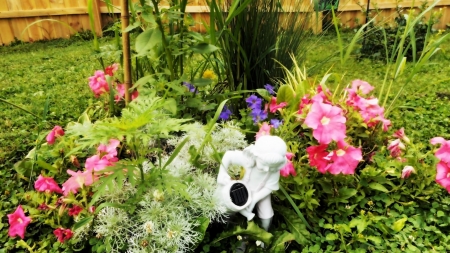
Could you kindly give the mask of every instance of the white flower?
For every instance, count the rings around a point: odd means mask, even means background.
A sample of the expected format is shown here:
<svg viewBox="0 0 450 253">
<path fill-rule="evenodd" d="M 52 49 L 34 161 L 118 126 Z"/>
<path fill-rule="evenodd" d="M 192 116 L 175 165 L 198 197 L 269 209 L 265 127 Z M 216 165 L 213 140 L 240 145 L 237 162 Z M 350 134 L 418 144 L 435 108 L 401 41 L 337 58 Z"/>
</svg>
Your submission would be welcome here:
<svg viewBox="0 0 450 253">
<path fill-rule="evenodd" d="M 161 191 L 157 189 L 158 190 L 154 190 L 153 195 L 154 200 L 158 202 L 160 202 L 164 200 L 164 192 Z"/>
<path fill-rule="evenodd" d="M 237 238 L 239 241 L 242 240 L 242 236 L 238 235 Z"/>
<path fill-rule="evenodd" d="M 256 243 L 256 244 L 258 247 L 263 243 L 261 241 L 257 240 Z"/>
<path fill-rule="evenodd" d="M 146 221 L 148 222 L 144 223 L 144 230 L 145 230 L 147 234 L 152 234 L 154 230 L 154 226 L 155 227 L 153 222 L 151 221 Z"/>
</svg>

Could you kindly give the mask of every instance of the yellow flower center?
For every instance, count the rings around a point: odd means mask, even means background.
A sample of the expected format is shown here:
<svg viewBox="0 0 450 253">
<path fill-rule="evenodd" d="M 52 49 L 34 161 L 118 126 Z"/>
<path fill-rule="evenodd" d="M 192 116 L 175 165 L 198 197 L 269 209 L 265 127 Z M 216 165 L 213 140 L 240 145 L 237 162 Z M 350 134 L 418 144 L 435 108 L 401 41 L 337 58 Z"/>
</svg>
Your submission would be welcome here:
<svg viewBox="0 0 450 253">
<path fill-rule="evenodd" d="M 321 122 L 322 125 L 328 125 L 330 121 L 330 118 L 324 117 L 323 117 L 320 122 Z"/>
<path fill-rule="evenodd" d="M 342 156 L 345 155 L 346 152 L 344 150 L 340 149 L 336 151 L 336 155 L 338 156 Z"/>
<path fill-rule="evenodd" d="M 23 222 L 24 221 L 20 218 L 18 218 L 17 220 L 21 225 Z"/>
</svg>

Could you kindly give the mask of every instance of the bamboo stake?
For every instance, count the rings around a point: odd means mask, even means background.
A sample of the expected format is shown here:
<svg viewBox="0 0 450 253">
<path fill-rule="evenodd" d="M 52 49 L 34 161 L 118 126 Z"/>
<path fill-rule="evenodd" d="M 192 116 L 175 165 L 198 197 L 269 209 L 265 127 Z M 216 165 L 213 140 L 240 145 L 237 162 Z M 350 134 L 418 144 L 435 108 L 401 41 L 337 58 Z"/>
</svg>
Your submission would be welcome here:
<svg viewBox="0 0 450 253">
<path fill-rule="evenodd" d="M 129 90 L 131 86 L 131 65 L 130 48 L 129 33 L 125 31 L 129 24 L 129 17 L 128 0 L 121 0 L 121 13 L 122 31 L 122 35 L 123 57 L 123 66 L 124 74 L 125 96 L 125 101 L 127 106 L 130 101 L 130 94 Z"/>
</svg>

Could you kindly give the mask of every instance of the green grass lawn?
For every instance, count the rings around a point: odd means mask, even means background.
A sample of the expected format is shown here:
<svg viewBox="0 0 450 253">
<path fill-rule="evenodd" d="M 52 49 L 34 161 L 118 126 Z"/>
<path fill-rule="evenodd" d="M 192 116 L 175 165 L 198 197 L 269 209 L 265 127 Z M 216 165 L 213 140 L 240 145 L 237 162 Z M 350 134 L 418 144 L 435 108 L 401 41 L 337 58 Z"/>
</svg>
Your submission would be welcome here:
<svg viewBox="0 0 450 253">
<path fill-rule="evenodd" d="M 88 105 L 93 97 L 88 87 L 88 78 L 96 69 L 100 68 L 100 64 L 92 55 L 91 42 L 70 40 L 58 40 L 54 41 L 20 45 L 9 47 L 0 47 L 0 97 L 20 106 L 42 117 L 47 98 L 49 102 L 49 108 L 45 130 L 52 128 L 56 124 L 63 125 L 72 120 L 76 119 Z M 18 159 L 29 150 L 37 135 L 38 125 L 32 116 L 5 103 L 0 103 L 0 142 L 4 144 L 0 146 L 0 164 L 10 164 Z"/>
</svg>

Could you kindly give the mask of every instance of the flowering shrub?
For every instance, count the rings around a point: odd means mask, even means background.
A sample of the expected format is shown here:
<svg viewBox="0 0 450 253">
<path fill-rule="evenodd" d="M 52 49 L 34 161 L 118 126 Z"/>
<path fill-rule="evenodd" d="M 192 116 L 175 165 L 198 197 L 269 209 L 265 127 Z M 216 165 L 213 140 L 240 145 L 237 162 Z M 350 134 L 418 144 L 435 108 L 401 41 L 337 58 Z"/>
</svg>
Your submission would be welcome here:
<svg viewBox="0 0 450 253">
<path fill-rule="evenodd" d="M 441 242 L 445 237 L 438 234 L 432 238 L 433 243 L 422 243 L 425 237 L 422 231 L 433 231 L 436 220 L 428 222 L 424 221 L 439 213 L 440 217 L 445 214 L 450 198 L 442 193 L 438 184 L 448 189 L 447 175 L 449 171 L 446 160 L 448 143 L 442 138 L 432 139 L 431 144 L 443 144 L 436 154 L 439 161 L 436 174 L 434 154 L 427 145 L 416 143 L 407 136 L 404 127 L 389 135 L 392 122 L 384 117 L 384 110 L 379 104 L 377 98 L 372 93 L 374 88 L 366 82 L 356 79 L 346 88 L 333 91 L 323 84 L 315 85 L 306 80 L 302 80 L 298 83 L 290 83 L 280 86 L 277 92 L 267 89 L 257 91 L 262 98 L 252 95 L 247 100 L 252 121 L 260 125 L 256 138 L 262 135 L 273 134 L 280 136 L 287 142 L 290 152 L 287 165 L 281 171 L 282 178 L 280 182 L 285 191 L 277 192 L 277 198 L 273 200 L 276 209 L 275 220 L 275 233 L 285 233 L 276 240 L 284 240 L 288 234 L 295 240 L 289 245 L 289 249 L 301 249 L 305 252 L 320 252 L 320 250 L 339 250 L 344 251 L 361 250 L 365 252 L 379 250 L 396 252 L 402 250 L 421 251 L 431 248 L 448 249 L 447 245 Z M 446 226 L 450 225 L 449 220 L 445 218 L 438 218 L 440 225 Z M 269 110 L 271 105 L 283 105 L 273 110 Z M 307 224 L 301 219 L 300 213 L 306 216 Z M 253 117 L 252 112 L 264 117 Z M 281 123 L 275 128 L 274 120 Z M 429 201 L 433 201 L 431 210 Z"/>
</svg>

